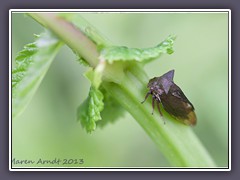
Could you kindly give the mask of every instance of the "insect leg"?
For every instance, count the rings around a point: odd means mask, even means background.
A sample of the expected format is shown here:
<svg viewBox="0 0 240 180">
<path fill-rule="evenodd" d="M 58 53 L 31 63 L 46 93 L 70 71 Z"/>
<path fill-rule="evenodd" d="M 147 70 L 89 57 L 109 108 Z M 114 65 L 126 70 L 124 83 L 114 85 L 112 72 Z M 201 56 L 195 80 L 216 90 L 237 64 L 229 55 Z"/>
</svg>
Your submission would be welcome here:
<svg viewBox="0 0 240 180">
<path fill-rule="evenodd" d="M 152 99 L 152 116 L 154 112 L 155 100 L 155 96 L 153 96 Z"/>
<path fill-rule="evenodd" d="M 157 103 L 157 107 L 160 114 L 160 115 L 163 119 L 164 125 L 165 123 L 165 121 L 162 113 L 160 109 L 160 103 Z"/>
<path fill-rule="evenodd" d="M 151 93 L 152 92 L 148 92 L 145 97 L 144 101 L 140 102 L 143 104 Z"/>
<path fill-rule="evenodd" d="M 161 111 L 160 108 L 160 103 L 157 103 L 157 107 L 161 117 L 162 116 L 163 116 Z"/>
</svg>

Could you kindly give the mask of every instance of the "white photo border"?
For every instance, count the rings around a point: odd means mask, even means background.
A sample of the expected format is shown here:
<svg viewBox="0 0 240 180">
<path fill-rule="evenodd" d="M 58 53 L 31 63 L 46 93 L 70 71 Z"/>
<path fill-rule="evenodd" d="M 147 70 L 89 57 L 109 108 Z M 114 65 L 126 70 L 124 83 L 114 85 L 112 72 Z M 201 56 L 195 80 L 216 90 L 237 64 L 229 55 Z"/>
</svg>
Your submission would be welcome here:
<svg viewBox="0 0 240 180">
<path fill-rule="evenodd" d="M 10 9 L 9 12 L 9 170 L 12 171 L 231 171 L 231 10 L 229 9 Z M 205 13 L 214 13 L 219 12 L 228 13 L 228 168 L 224 167 L 215 167 L 211 168 L 211 167 L 202 168 L 196 167 L 197 168 L 191 167 L 158 167 L 160 168 L 152 167 L 140 167 L 142 168 L 136 167 L 111 167 L 113 168 L 105 167 L 53 167 L 21 167 L 13 168 L 12 165 L 12 93 L 11 89 L 12 69 L 12 53 L 11 55 L 12 47 L 12 39 L 11 35 L 12 25 L 11 27 L 12 19 L 12 12 L 16 13 L 33 12 L 40 12 L 44 13 L 46 12 L 50 13 L 63 12 L 70 12 L 93 13 L 140 13 L 138 12 L 145 13 Z"/>
</svg>

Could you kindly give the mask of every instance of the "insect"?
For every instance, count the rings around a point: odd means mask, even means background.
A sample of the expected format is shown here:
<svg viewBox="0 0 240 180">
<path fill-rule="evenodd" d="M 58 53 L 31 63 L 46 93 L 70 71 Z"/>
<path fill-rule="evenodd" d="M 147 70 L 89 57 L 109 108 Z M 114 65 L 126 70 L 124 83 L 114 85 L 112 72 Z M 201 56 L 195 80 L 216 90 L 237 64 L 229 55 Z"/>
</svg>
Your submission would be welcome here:
<svg viewBox="0 0 240 180">
<path fill-rule="evenodd" d="M 142 101 L 143 104 L 151 93 L 152 97 L 152 115 L 154 110 L 155 102 L 156 100 L 158 110 L 161 116 L 163 117 L 160 107 L 160 103 L 161 103 L 166 112 L 167 112 L 177 120 L 187 125 L 191 125 L 191 126 L 195 125 L 197 120 L 196 115 L 194 111 L 194 107 L 184 94 L 182 90 L 173 82 L 174 72 L 174 70 L 172 70 L 159 77 L 155 77 L 151 79 L 150 80 L 147 86 L 149 88 L 149 92 L 147 93 L 143 102 Z"/>
</svg>

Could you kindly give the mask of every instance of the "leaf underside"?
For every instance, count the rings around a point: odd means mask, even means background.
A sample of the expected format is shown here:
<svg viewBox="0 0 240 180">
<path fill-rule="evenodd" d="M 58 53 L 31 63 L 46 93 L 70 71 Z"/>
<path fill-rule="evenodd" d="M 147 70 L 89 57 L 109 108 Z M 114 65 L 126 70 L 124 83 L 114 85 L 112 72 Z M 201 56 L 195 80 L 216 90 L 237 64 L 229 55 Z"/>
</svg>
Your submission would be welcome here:
<svg viewBox="0 0 240 180">
<path fill-rule="evenodd" d="M 16 67 L 12 71 L 12 109 L 13 113 L 12 114 L 14 118 L 18 116 L 26 107 L 35 93 L 46 73 L 49 67 L 55 56 L 62 44 L 54 35 L 53 35 L 48 31 L 38 36 L 35 42 L 26 45 L 23 50 L 19 52 L 15 60 L 16 62 Z"/>
<path fill-rule="evenodd" d="M 78 120 L 79 121 L 80 121 L 82 126 L 86 129 L 86 131 L 90 133 L 96 129 L 96 122 L 102 119 L 100 113 L 103 110 L 104 106 L 103 99 L 103 95 L 100 90 L 97 89 L 93 86 L 91 86 L 88 97 L 78 108 L 77 114 Z"/>
<path fill-rule="evenodd" d="M 143 62 L 158 58 L 161 54 L 171 54 L 174 52 L 173 49 L 173 43 L 175 39 L 175 36 L 169 36 L 169 37 L 155 47 L 151 48 L 137 49 L 139 48 L 130 48 L 123 46 L 109 46 L 102 48 L 100 58 L 101 58 L 109 62 L 109 63 L 113 63 L 115 61 L 132 61 L 132 60 L 136 61 Z"/>
</svg>

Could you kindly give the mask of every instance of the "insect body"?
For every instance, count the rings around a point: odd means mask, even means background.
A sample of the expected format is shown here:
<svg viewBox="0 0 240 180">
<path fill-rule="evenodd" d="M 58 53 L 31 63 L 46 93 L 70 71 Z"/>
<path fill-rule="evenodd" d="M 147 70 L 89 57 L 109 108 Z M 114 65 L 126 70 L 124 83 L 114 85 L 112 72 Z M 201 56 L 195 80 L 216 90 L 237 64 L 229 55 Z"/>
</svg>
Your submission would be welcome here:
<svg viewBox="0 0 240 180">
<path fill-rule="evenodd" d="M 155 100 L 157 103 L 157 107 L 159 112 L 161 116 L 163 116 L 159 105 L 161 103 L 164 109 L 171 115 L 181 122 L 188 125 L 195 125 L 196 123 L 196 117 L 192 103 L 190 102 L 179 87 L 173 82 L 174 70 L 172 70 L 159 77 L 155 77 L 149 81 L 148 85 L 149 91 L 146 95 L 144 100 L 142 103 L 147 99 L 150 94 L 152 95 L 152 109 L 153 107 L 152 115 L 153 113 L 155 104 Z"/>
</svg>

